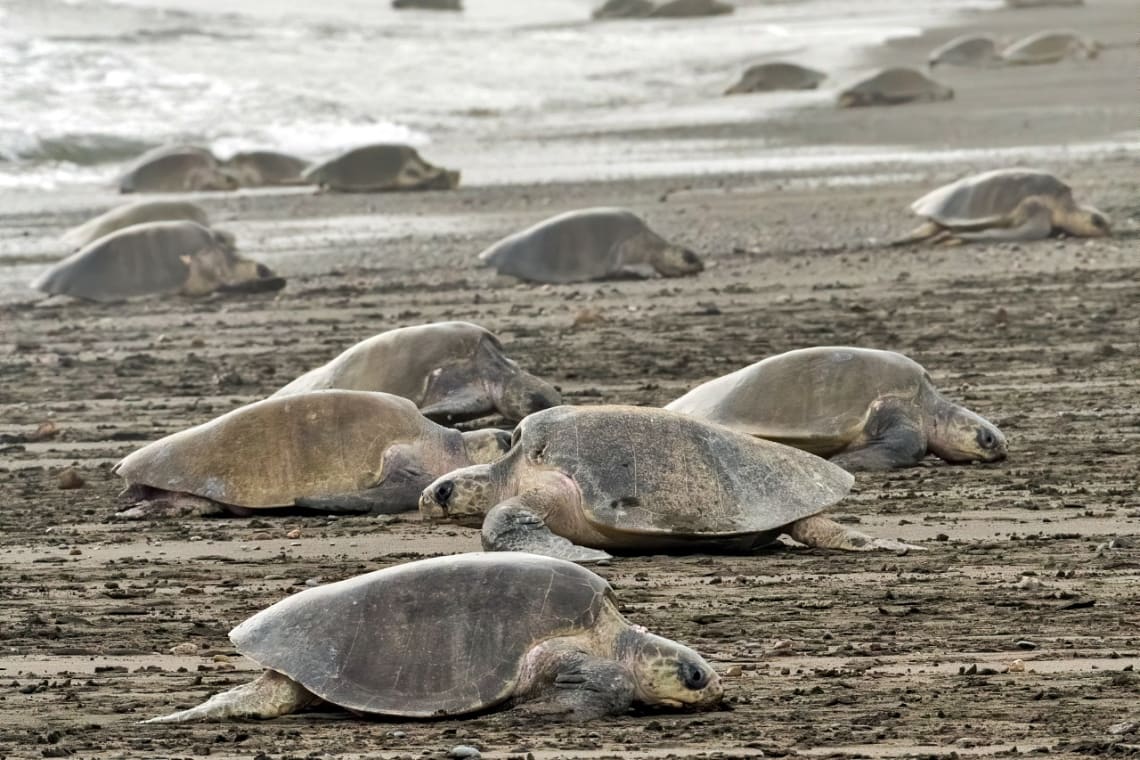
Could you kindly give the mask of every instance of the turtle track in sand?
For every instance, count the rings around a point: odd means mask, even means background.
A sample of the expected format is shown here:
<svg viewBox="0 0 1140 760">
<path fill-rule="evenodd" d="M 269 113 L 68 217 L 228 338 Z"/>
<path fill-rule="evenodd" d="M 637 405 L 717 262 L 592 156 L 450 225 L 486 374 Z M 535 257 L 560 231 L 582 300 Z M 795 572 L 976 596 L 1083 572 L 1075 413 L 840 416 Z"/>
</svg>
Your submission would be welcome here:
<svg viewBox="0 0 1140 760">
<path fill-rule="evenodd" d="M 376 269 L 294 279 L 278 298 L 159 300 L 133 306 L 0 306 L 0 433 L 25 435 L 50 416 L 60 432 L 45 441 L 0 443 L 0 609 L 0 755 L 13 758 L 197 756 L 299 758 L 315 753 L 407 755 L 471 743 L 496 756 L 530 749 L 537 756 L 748 756 L 991 755 L 1044 747 L 1057 757 L 1135 752 L 1140 735 L 1108 733 L 1111 725 L 1138 720 L 1140 637 L 1135 611 L 1140 603 L 1140 429 L 1138 236 L 1127 228 L 1138 186 L 1126 163 L 1066 175 L 1125 227 L 1121 238 L 899 251 L 843 242 L 888 237 L 910 223 L 905 204 L 927 186 L 775 192 L 753 182 L 727 194 L 706 179 L 658 204 L 666 183 L 569 188 L 564 196 L 602 205 L 620 198 L 715 265 L 695 279 L 538 287 L 497 284 L 488 272 L 453 268 L 512 227 L 478 224 L 470 237 L 415 238 L 386 244 Z M 811 344 L 853 344 L 899 349 L 928 367 L 940 389 L 1000 425 L 1010 439 L 1010 460 L 994 467 L 927 466 L 859 477 L 855 493 L 831 512 L 873 534 L 923 541 L 931 551 L 899 557 L 778 548 L 752 557 L 621 558 L 599 572 L 611 580 L 630 619 L 698 649 L 724 674 L 731 711 L 631 716 L 577 725 L 550 725 L 506 711 L 462 722 L 368 722 L 322 711 L 265 723 L 141 726 L 135 724 L 249 679 L 252 665 L 232 653 L 226 630 L 291 591 L 426 554 L 477 549 L 477 532 L 400 517 L 207 519 L 137 525 L 101 522 L 118 507 L 108 464 L 140 445 L 267 394 L 362 337 L 402 324 L 441 319 L 470 319 L 496 331 L 523 368 L 560 385 L 571 403 L 665 403 L 699 382 L 776 352 Z M 516 190 L 496 189 L 485 207 L 523 221 L 541 215 Z M 74 461 L 85 487 L 58 490 L 58 471 Z M 351 213 L 360 199 L 298 199 Z M 254 200 L 253 217 L 276 214 L 274 201 Z M 1132 547 L 1101 548 L 1113 536 L 1132 538 Z M 455 200 L 419 197 L 429 212 Z M 1005 672 L 1019 658 L 1026 672 Z"/>
</svg>

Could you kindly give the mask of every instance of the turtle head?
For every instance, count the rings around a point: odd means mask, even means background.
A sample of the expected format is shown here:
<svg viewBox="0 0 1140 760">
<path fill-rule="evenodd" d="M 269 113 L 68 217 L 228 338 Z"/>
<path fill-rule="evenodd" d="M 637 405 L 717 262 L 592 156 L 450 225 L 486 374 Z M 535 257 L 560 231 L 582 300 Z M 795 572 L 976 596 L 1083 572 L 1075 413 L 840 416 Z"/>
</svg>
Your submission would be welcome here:
<svg viewBox="0 0 1140 760">
<path fill-rule="evenodd" d="M 550 384 L 523 370 L 505 355 L 501 344 L 495 336 L 489 334 L 482 342 L 478 356 L 478 368 L 488 394 L 498 412 L 508 419 L 516 422 L 535 412 L 562 404 L 561 393 Z"/>
<path fill-rule="evenodd" d="M 645 704 L 675 707 L 707 707 L 719 703 L 723 694 L 723 688 L 718 675 L 704 658 L 689 647 L 650 633 L 640 626 L 632 626 L 620 634 L 616 643 L 616 658 L 629 668 L 634 680 L 637 700 Z"/>
<path fill-rule="evenodd" d="M 1000 430 L 986 419 L 963 407 L 944 401 L 935 413 L 931 428 L 928 432 L 928 447 L 933 454 L 950 463 L 993 462 L 1005 459 L 1008 451 L 1006 438 Z"/>
<path fill-rule="evenodd" d="M 420 494 L 419 507 L 421 515 L 427 520 L 447 520 L 477 527 L 482 524 L 483 515 L 498 503 L 498 490 L 490 464 L 480 464 L 454 471 L 437 479 Z"/>
<path fill-rule="evenodd" d="M 651 250 L 649 260 L 654 269 L 664 277 L 677 277 L 696 274 L 704 270 L 704 264 L 693 250 L 669 243 Z"/>
<path fill-rule="evenodd" d="M 1064 231 L 1074 236 L 1085 237 L 1105 237 L 1111 235 L 1111 226 L 1107 216 L 1094 207 L 1088 206 L 1079 206 L 1061 219 L 1059 225 Z"/>
<path fill-rule="evenodd" d="M 511 447 L 511 433 L 496 429 L 484 429 L 462 433 L 463 446 L 469 460 L 476 464 L 490 464 L 503 456 Z"/>
</svg>

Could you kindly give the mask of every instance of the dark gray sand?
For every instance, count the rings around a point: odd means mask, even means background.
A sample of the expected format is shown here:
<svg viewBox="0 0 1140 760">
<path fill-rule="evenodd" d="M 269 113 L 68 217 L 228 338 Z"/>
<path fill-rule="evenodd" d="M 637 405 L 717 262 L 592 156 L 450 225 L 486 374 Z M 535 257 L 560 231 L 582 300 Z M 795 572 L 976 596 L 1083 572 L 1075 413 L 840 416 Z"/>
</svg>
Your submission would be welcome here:
<svg viewBox="0 0 1140 760">
<path fill-rule="evenodd" d="M 1049 145 L 1039 165 L 1058 172 L 1117 224 L 1115 239 L 894 250 L 882 244 L 914 226 L 906 204 L 936 184 L 996 163 L 983 157 L 858 168 L 491 188 L 400 196 L 314 196 L 296 193 L 208 198 L 210 213 L 236 231 L 244 249 L 294 278 L 277 296 L 153 300 L 113 306 L 25 302 L 0 306 L 0 608 L 0 757 L 420 757 L 466 743 L 491 756 L 582 757 L 893 757 L 1132 756 L 1140 752 L 1140 627 L 1140 496 L 1140 163 L 1119 132 L 1135 128 L 1136 49 L 1116 48 L 1098 62 L 1012 72 L 1025 86 L 992 83 L 954 103 L 818 116 L 846 140 L 926 146 Z M 664 404 L 695 384 L 772 353 L 819 343 L 899 349 L 923 363 L 946 393 L 1000 424 L 1011 442 L 1008 463 L 958 468 L 939 463 L 863 477 L 834 514 L 868 532 L 922 542 L 925 553 L 854 555 L 783 546 L 753 556 L 625 557 L 604 568 L 631 619 L 704 652 L 726 678 L 726 708 L 706 714 L 638 714 L 577 725 L 549 724 L 506 711 L 465 721 L 385 722 L 320 711 L 262 723 L 144 726 L 136 724 L 253 677 L 253 665 L 232 652 L 225 631 L 288 592 L 421 556 L 478 548 L 475 532 L 401 517 L 217 519 L 144 524 L 108 524 L 121 485 L 108 466 L 139 445 L 265 395 L 361 338 L 394 326 L 441 319 L 469 319 L 497 331 L 522 365 L 560 385 L 570 403 Z M 484 245 L 523 224 L 578 205 L 629 205 L 661 232 L 705 254 L 710 267 L 698 278 L 533 288 L 470 266 Z M 5 237 L 53 235 L 85 215 L 6 216 Z M 1115 140 L 1123 147 L 1064 154 L 1056 144 Z M 1071 17 L 1112 6 L 1124 37 L 1126 3 L 1071 10 Z M 957 30 L 945 30 L 897 49 L 925 50 Z M 84 482 L 77 490 L 60 490 L 60 473 L 70 467 Z M 1079 82 L 1053 101 L 1056 80 Z M 1051 118 L 1071 112 L 1071 122 L 1055 133 Z M 50 420 L 56 429 L 37 441 L 36 427 Z"/>
</svg>

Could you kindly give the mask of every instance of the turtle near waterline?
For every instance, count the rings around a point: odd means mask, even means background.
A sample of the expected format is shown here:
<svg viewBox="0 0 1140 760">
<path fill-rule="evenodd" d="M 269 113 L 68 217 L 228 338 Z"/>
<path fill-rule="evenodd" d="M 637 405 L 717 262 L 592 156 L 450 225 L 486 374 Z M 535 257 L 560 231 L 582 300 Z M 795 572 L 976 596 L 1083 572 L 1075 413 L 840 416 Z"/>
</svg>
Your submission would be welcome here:
<svg viewBox="0 0 1140 760">
<path fill-rule="evenodd" d="M 333 192 L 353 193 L 456 189 L 460 180 L 460 173 L 431 165 L 411 146 L 400 144 L 377 144 L 355 148 L 322 163 L 310 167 L 303 174 L 304 181 Z"/>
</svg>

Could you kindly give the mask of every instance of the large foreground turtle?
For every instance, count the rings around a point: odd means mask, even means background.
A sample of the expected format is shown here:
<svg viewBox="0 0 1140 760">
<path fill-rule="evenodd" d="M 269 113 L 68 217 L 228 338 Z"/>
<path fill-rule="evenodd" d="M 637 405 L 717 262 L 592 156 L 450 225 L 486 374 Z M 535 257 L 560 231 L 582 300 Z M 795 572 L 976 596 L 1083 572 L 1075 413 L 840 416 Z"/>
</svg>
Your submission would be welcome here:
<svg viewBox="0 0 1140 760">
<path fill-rule="evenodd" d="M 805 90 L 817 88 L 822 81 L 826 79 L 825 73 L 789 62 L 770 62 L 751 66 L 744 72 L 739 81 L 725 92 L 726 95 L 785 90 Z"/>
<path fill-rule="evenodd" d="M 920 198 L 911 205 L 911 211 L 927 220 L 910 234 L 894 243 L 1023 240 L 1035 240 L 1061 233 L 1079 237 L 1098 237 L 1111 235 L 1110 223 L 1105 215 L 1093 207 L 1077 205 L 1069 186 L 1050 173 L 1031 169 L 1014 168 L 995 170 L 969 176 L 941 187 Z"/>
<path fill-rule="evenodd" d="M 303 175 L 304 181 L 334 192 L 372 192 L 456 189 L 460 180 L 460 173 L 431 165 L 411 146 L 400 144 L 378 144 L 356 148 L 306 170 Z"/>
<path fill-rule="evenodd" d="M 894 67 L 881 70 L 857 82 L 841 92 L 838 97 L 838 105 L 843 108 L 888 105 L 895 105 L 914 102 L 929 102 L 951 100 L 954 94 L 952 89 L 931 79 L 915 69 L 900 67 Z"/>
<path fill-rule="evenodd" d="M 1102 48 L 1101 44 L 1078 33 L 1067 30 L 1049 30 L 1036 33 L 1014 42 L 1000 52 L 1000 57 L 1004 63 L 1018 65 L 1034 65 L 1055 63 L 1068 58 L 1083 58 L 1092 59 L 1098 56 Z"/>
<path fill-rule="evenodd" d="M 490 465 L 473 466 L 444 475 L 423 491 L 419 507 L 424 517 L 481 525 L 484 549 L 526 551 L 578 561 L 607 558 L 605 551 L 746 551 L 771 543 L 782 533 L 811 546 L 852 550 L 909 548 L 905 543 L 869 537 L 820 515 L 823 510 L 842 499 L 853 485 L 853 477 L 841 468 L 811 454 L 662 409 L 619 406 L 578 407 L 562 406 L 528 416 L 515 429 L 510 453 Z"/>
<path fill-rule="evenodd" d="M 998 52 L 998 42 L 994 37 L 987 35 L 968 34 L 956 37 L 935 49 L 928 56 L 928 66 L 933 69 L 937 65 L 947 65 L 967 67 L 987 67 L 999 65 L 1001 61 Z"/>
<path fill-rule="evenodd" d="M 121 193 L 212 191 L 234 190 L 238 187 L 237 179 L 224 171 L 210 151 L 199 147 L 175 145 L 159 147 L 140 156 L 121 175 L 117 183 Z"/>
<path fill-rule="evenodd" d="M 479 254 L 479 260 L 502 274 L 532 282 L 549 283 L 567 283 L 612 278 L 641 277 L 641 270 L 649 267 L 666 277 L 684 276 L 701 272 L 704 264 L 691 250 L 667 241 L 648 227 L 646 223 L 631 211 L 619 208 L 588 208 L 560 214 L 502 239 Z"/>
<path fill-rule="evenodd" d="M 108 234 L 133 225 L 157 221 L 193 221 L 205 227 L 209 226 L 208 216 L 205 210 L 196 204 L 185 201 L 161 200 L 144 200 L 118 206 L 66 232 L 61 238 L 72 250 L 80 248 Z"/>
<path fill-rule="evenodd" d="M 779 354 L 699 386 L 665 407 L 758 437 L 786 444 L 829 459 L 848 470 L 893 468 L 914 465 L 929 453 L 950 462 L 995 461 L 1006 457 L 1006 439 L 994 425 L 973 412 L 942 397 L 921 365 L 896 352 L 848 347 L 816 347 Z"/>
<path fill-rule="evenodd" d="M 201 705 L 147 722 L 171 722 L 235 718 L 273 718 L 324 702 L 363 714 L 434 719 L 468 714 L 508 705 L 521 705 L 528 711 L 583 720 L 625 712 L 634 702 L 676 708 L 713 706 L 723 695 L 719 677 L 699 653 L 629 623 L 618 610 L 613 590 L 604 579 L 573 563 L 529 554 L 489 554 L 473 553 L 419 560 L 303 591 L 285 599 L 245 620 L 228 634 L 237 650 L 267 669 L 257 680 L 213 696 Z"/>
<path fill-rule="evenodd" d="M 436 477 L 458 467 L 493 461 L 509 448 L 509 435 L 496 429 L 461 433 L 426 420 L 411 401 L 390 394 L 333 390 L 260 401 L 237 409 L 213 420 L 166 437 L 135 451 L 117 464 L 113 470 L 128 482 L 127 497 L 138 506 L 119 514 L 127 519 L 228 513 L 241 515 L 267 508 L 302 507 L 334 512 L 366 512 L 391 513 L 415 509 L 421 490 Z"/>
<path fill-rule="evenodd" d="M 221 163 L 222 169 L 235 178 L 240 186 L 247 187 L 290 185 L 304 184 L 303 174 L 309 165 L 308 161 L 289 154 L 267 150 L 239 151 Z"/>
<path fill-rule="evenodd" d="M 177 293 L 190 296 L 199 296 L 214 292 L 252 292 L 281 289 L 286 282 L 264 265 L 236 255 L 231 235 L 188 221 L 153 222 L 131 226 L 98 239 L 55 265 L 33 282 L 32 286 L 45 292 L 103 302 L 113 302 L 139 296 Z"/>
<path fill-rule="evenodd" d="M 497 336 L 480 326 L 465 322 L 440 322 L 391 330 L 357 343 L 324 365 L 304 374 L 275 393 L 274 398 L 312 390 L 334 388 L 387 392 L 407 398 L 416 404 L 424 416 L 443 422 L 455 422 L 480 417 L 496 412 L 514 422 L 531 413 L 561 403 L 561 395 L 554 387 L 523 370 L 507 356 Z"/>
</svg>

